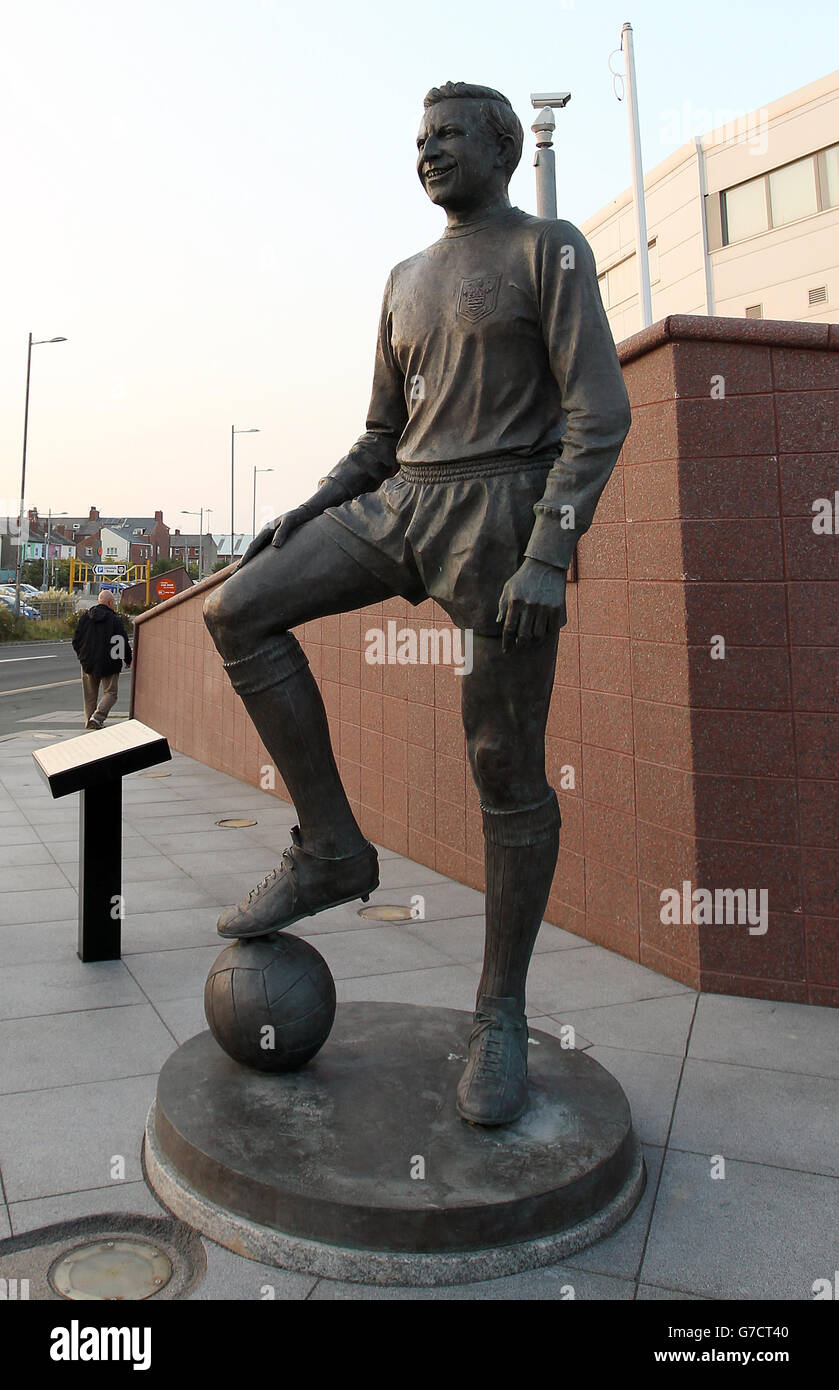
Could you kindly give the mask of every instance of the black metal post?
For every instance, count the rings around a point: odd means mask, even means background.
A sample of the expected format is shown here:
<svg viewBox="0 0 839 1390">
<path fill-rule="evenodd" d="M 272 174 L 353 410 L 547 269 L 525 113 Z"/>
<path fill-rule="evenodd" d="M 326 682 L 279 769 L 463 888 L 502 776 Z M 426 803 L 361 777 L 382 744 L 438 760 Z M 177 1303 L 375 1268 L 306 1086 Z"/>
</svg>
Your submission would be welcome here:
<svg viewBox="0 0 839 1390">
<path fill-rule="evenodd" d="M 80 791 L 79 850 L 79 910 L 77 954 L 83 962 L 117 960 L 121 958 L 121 922 L 124 914 L 121 877 L 122 843 L 122 778 L 118 776 Z"/>
</svg>

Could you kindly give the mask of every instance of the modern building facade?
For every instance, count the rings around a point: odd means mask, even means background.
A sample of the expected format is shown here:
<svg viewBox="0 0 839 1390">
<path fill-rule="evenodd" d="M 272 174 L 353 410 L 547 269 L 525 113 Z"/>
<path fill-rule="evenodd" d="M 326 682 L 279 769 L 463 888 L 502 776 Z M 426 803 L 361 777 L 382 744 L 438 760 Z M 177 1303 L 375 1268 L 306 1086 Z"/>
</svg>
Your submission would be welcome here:
<svg viewBox="0 0 839 1390">
<path fill-rule="evenodd" d="M 732 119 L 711 132 L 694 138 L 645 175 L 653 322 L 675 313 L 835 323 L 839 318 L 839 72 L 835 72 L 756 111 Z M 594 251 L 604 303 L 617 343 L 641 328 L 631 188 L 627 190 L 582 225 Z"/>
</svg>

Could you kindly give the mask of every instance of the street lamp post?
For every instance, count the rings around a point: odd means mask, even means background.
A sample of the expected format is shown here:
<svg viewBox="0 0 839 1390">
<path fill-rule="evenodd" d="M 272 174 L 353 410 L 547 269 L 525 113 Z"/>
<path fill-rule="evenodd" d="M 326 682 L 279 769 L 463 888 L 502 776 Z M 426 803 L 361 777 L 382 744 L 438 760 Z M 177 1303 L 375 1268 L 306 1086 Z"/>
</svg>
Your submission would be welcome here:
<svg viewBox="0 0 839 1390">
<path fill-rule="evenodd" d="M 259 469 L 254 466 L 253 493 L 252 535 L 255 538 L 256 530 L 255 524 L 256 518 L 256 495 L 257 483 L 256 481 L 257 473 L 265 473 L 274 471 L 273 468 L 269 468 Z"/>
<path fill-rule="evenodd" d="M 28 347 L 23 442 L 19 520 L 19 532 L 23 532 L 24 520 L 26 466 L 31 367 L 31 353 L 34 346 L 68 341 L 65 337 L 58 337 L 48 340 L 33 340 L 31 331 L 28 336 Z M 18 542 L 18 551 L 16 563 L 14 618 L 18 619 L 20 615 L 20 591 L 23 542 L 19 533 Z"/>
<path fill-rule="evenodd" d="M 202 578 L 203 556 L 203 519 L 205 508 L 200 508 L 197 512 L 193 510 L 182 509 L 182 514 L 199 516 L 199 537 L 198 556 L 199 582 Z M 206 510 L 209 517 L 212 510 L 208 508 Z"/>
<path fill-rule="evenodd" d="M 232 564 L 234 557 L 234 539 L 235 535 L 234 522 L 235 490 L 235 436 L 238 434 L 261 432 L 259 429 L 237 429 L 231 425 L 231 552 L 230 559 Z"/>
<path fill-rule="evenodd" d="M 43 573 L 41 589 L 43 593 L 48 589 L 49 585 L 48 581 L 49 577 L 49 553 L 51 530 L 51 520 L 53 515 L 60 516 L 65 516 L 69 514 L 63 512 L 53 513 L 50 507 L 48 514 L 48 523 L 44 556 Z"/>
<path fill-rule="evenodd" d="M 552 141 L 556 124 L 553 109 L 563 109 L 571 99 L 571 92 L 531 93 L 531 104 L 537 109 L 537 116 L 531 128 L 536 136 L 537 146 L 534 162 L 536 170 L 537 200 L 537 217 L 548 219 L 557 219 L 557 198 L 555 156 Z"/>
</svg>

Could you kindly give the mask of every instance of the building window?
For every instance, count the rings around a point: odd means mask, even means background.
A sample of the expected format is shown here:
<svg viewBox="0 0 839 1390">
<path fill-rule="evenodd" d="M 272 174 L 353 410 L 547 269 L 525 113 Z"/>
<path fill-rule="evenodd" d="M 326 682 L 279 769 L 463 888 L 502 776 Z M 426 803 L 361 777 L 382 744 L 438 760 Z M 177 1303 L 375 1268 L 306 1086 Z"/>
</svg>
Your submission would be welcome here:
<svg viewBox="0 0 839 1390">
<path fill-rule="evenodd" d="M 823 172 L 822 183 L 824 200 L 827 206 L 832 207 L 839 205 L 839 143 L 825 150 L 822 155 L 822 168 Z"/>
<path fill-rule="evenodd" d="M 614 307 L 638 294 L 638 284 L 635 252 L 605 270 L 598 277 L 604 308 Z M 651 285 L 659 281 L 660 275 L 657 238 L 653 238 L 648 243 L 648 257 L 650 280 Z"/>
<path fill-rule="evenodd" d="M 812 215 L 819 210 L 818 205 L 815 161 L 810 157 L 771 172 L 768 176 L 772 224 L 775 228 Z"/>
<path fill-rule="evenodd" d="M 765 179 L 760 178 L 731 189 L 724 194 L 725 226 L 724 240 L 726 244 L 767 231 L 769 227 L 769 214 L 767 205 Z"/>
<path fill-rule="evenodd" d="M 721 195 L 722 232 L 723 246 L 814 215 L 828 208 L 839 205 L 839 145 L 834 145 L 817 153 L 781 166 L 767 174 L 725 190 Z"/>
</svg>

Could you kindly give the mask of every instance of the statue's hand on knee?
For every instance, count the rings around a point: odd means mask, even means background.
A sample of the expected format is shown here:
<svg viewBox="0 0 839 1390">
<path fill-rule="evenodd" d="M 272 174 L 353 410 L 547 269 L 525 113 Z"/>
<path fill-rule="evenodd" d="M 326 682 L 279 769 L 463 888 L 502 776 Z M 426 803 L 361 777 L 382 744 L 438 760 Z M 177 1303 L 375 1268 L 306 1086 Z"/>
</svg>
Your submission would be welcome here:
<svg viewBox="0 0 839 1390">
<path fill-rule="evenodd" d="M 292 531 L 296 529 L 314 514 L 305 506 L 300 506 L 267 524 L 253 539 L 245 551 L 237 568 L 241 568 L 270 545 L 280 547 Z"/>
<path fill-rule="evenodd" d="M 307 521 L 323 513 L 328 507 L 338 505 L 349 498 L 348 490 L 336 479 L 328 477 L 312 498 L 266 525 L 254 538 L 246 550 L 238 566 L 240 568 L 269 545 L 280 549 L 291 533 Z"/>
<path fill-rule="evenodd" d="M 502 648 L 504 652 L 541 643 L 567 623 L 566 600 L 566 570 L 526 556 L 522 565 L 504 586 L 500 599 L 497 621 L 503 623 Z"/>
</svg>

